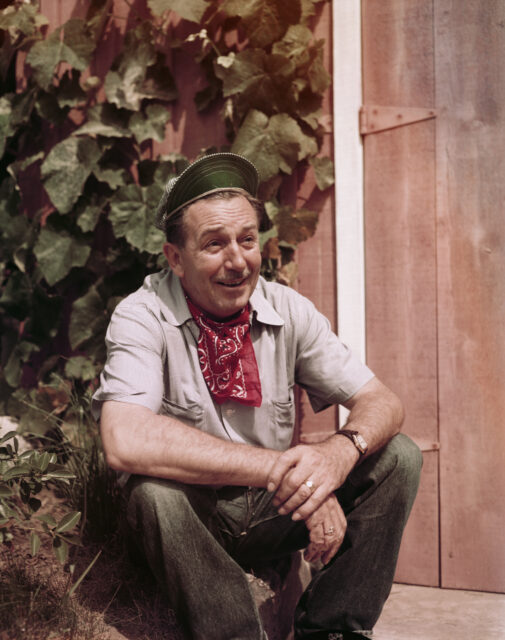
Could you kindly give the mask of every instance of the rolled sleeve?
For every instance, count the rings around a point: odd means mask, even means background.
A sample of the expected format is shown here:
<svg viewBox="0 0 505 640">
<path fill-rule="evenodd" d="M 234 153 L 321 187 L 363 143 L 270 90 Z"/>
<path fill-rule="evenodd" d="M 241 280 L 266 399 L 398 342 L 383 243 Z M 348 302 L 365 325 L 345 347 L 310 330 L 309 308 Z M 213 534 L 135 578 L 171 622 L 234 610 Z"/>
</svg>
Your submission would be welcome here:
<svg viewBox="0 0 505 640">
<path fill-rule="evenodd" d="M 93 398 L 92 410 L 95 417 L 99 416 L 102 403 L 109 400 L 113 400 L 141 405 L 146 407 L 157 413 L 161 406 L 163 395 L 163 365 L 165 358 L 165 343 L 162 329 L 158 320 L 145 306 L 118 305 L 112 317 L 106 335 L 106 344 L 108 356 L 106 364 L 100 378 L 100 386 Z"/>
<path fill-rule="evenodd" d="M 328 319 L 319 312 L 310 302 L 306 301 L 305 305 L 297 305 L 297 320 L 299 328 L 295 378 L 298 384 L 306 390 L 314 412 L 320 411 L 331 405 L 345 402 L 351 397 L 374 376 L 373 372 L 354 355 L 332 330 Z"/>
</svg>

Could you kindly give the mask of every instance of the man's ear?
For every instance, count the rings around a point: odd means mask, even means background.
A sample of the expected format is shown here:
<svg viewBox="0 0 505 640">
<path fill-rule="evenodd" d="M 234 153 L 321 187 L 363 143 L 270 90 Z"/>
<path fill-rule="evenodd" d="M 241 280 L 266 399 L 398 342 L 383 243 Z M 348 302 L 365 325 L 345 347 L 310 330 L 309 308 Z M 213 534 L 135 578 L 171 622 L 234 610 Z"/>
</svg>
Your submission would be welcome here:
<svg viewBox="0 0 505 640">
<path fill-rule="evenodd" d="M 182 264 L 181 257 L 181 252 L 180 248 L 176 245 L 168 242 L 163 245 L 163 252 L 168 263 L 174 274 L 179 277 L 183 277 L 184 271 Z"/>
</svg>

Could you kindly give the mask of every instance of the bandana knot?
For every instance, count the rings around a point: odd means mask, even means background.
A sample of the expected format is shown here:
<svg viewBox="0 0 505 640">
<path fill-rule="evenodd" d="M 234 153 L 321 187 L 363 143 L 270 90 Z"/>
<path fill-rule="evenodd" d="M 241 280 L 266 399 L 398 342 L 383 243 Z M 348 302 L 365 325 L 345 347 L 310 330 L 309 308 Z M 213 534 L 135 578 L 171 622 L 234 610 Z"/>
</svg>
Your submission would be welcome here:
<svg viewBox="0 0 505 640">
<path fill-rule="evenodd" d="M 187 297 L 188 308 L 200 331 L 197 345 L 199 362 L 202 373 L 208 387 L 215 401 L 220 404 L 231 398 L 244 405 L 260 407 L 262 402 L 261 387 L 257 363 L 250 335 L 250 322 L 251 312 L 248 304 L 237 317 L 230 321 L 220 322 L 211 319 Z"/>
</svg>

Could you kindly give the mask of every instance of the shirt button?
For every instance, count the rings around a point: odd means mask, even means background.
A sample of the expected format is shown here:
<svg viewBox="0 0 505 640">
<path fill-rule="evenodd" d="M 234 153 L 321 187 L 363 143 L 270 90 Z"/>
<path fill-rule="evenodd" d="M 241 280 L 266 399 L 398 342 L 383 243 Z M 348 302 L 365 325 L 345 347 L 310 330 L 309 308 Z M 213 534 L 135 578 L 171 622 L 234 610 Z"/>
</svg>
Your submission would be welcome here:
<svg viewBox="0 0 505 640">
<path fill-rule="evenodd" d="M 229 408 L 228 407 L 225 412 L 227 416 L 231 416 L 235 414 L 235 409 Z"/>
</svg>

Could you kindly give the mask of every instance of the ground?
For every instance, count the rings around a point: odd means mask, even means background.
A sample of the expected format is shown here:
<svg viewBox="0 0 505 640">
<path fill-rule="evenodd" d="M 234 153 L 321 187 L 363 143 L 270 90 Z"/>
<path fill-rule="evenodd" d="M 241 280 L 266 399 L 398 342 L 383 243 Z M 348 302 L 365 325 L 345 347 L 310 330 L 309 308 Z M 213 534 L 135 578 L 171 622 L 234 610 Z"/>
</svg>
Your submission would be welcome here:
<svg viewBox="0 0 505 640">
<path fill-rule="evenodd" d="M 0 549 L 0 640 L 125 640 L 184 640 L 175 617 L 147 571 L 130 557 L 119 535 L 105 543 L 89 543 L 82 547 L 73 547 L 68 562 L 63 566 L 56 560 L 49 545 L 43 544 L 35 557 L 31 557 L 28 537 L 20 527 L 15 526 L 10 529 L 14 536 L 12 542 Z M 42 511 L 50 511 L 54 515 L 63 508 L 60 501 L 52 492 L 46 491 L 42 496 Z M 100 555 L 76 591 L 69 597 L 68 592 L 100 551 Z"/>
</svg>

